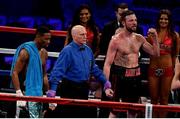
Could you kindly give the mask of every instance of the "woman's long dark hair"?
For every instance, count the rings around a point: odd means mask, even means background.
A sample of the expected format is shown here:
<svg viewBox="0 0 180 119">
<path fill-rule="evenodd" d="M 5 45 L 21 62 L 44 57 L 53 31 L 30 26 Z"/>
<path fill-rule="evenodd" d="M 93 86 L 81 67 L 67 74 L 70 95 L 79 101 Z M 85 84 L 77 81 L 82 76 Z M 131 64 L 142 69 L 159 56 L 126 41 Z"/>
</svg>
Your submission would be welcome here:
<svg viewBox="0 0 180 119">
<path fill-rule="evenodd" d="M 161 10 L 160 11 L 160 12 L 158 16 L 157 23 L 156 22 L 157 26 L 156 24 L 156 29 L 159 34 L 160 30 L 160 26 L 159 21 L 162 14 L 166 14 L 168 17 L 168 22 L 169 20 L 168 27 L 168 36 L 170 36 L 171 37 L 173 41 L 172 50 L 172 56 L 178 55 L 176 54 L 177 52 L 177 48 L 176 50 L 177 42 L 177 36 L 175 32 L 173 23 L 172 19 L 172 15 L 170 11 L 167 9 L 163 9 Z"/>
</svg>

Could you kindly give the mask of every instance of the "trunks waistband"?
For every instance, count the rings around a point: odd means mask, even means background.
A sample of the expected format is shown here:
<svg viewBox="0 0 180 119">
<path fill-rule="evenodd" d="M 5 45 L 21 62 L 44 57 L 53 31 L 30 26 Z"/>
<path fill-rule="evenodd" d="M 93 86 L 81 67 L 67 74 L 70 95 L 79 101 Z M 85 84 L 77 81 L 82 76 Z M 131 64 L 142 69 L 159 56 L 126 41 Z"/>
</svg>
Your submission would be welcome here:
<svg viewBox="0 0 180 119">
<path fill-rule="evenodd" d="M 122 66 L 113 65 L 112 68 L 113 66 L 114 70 L 123 71 L 125 72 L 125 77 L 132 77 L 141 75 L 140 67 L 139 66 L 131 68 L 122 67 Z"/>
</svg>

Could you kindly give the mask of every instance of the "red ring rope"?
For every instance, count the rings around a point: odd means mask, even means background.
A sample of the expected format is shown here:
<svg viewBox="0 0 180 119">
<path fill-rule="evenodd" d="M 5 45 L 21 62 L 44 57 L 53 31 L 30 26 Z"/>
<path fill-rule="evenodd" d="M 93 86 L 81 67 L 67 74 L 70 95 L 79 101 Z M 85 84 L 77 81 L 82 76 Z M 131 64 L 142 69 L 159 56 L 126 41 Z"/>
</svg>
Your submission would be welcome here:
<svg viewBox="0 0 180 119">
<path fill-rule="evenodd" d="M 118 109 L 124 109 L 129 110 L 127 109 L 136 110 L 145 110 L 145 104 L 137 104 L 133 103 L 117 102 L 103 101 L 85 100 L 74 99 L 58 98 L 41 97 L 31 96 L 25 96 L 19 97 L 15 95 L 10 94 L 6 94 L 0 93 L 0 100 L 13 101 L 20 100 L 33 101 L 37 102 L 52 103 L 56 103 L 64 105 L 74 105 L 85 106 L 98 107 L 102 107 Z M 180 106 L 162 105 L 153 105 L 153 110 L 160 110 L 172 112 L 180 112 Z"/>
<path fill-rule="evenodd" d="M 20 33 L 31 34 L 35 34 L 35 29 L 27 28 L 14 27 L 4 26 L 0 26 L 0 31 L 3 32 L 11 32 Z M 54 36 L 61 36 L 65 37 L 67 33 L 66 31 L 60 31 L 54 30 L 50 30 L 53 37 Z"/>
</svg>

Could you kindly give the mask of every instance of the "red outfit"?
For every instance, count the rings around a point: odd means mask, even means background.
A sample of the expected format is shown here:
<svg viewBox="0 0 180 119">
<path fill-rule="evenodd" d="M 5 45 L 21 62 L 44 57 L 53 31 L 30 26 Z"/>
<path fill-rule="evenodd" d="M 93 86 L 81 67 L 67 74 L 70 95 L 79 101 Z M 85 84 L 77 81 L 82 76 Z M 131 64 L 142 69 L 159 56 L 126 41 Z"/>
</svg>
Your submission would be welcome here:
<svg viewBox="0 0 180 119">
<path fill-rule="evenodd" d="M 87 34 L 87 45 L 92 48 L 92 46 L 94 38 L 94 33 L 88 28 L 86 28 Z"/>
<path fill-rule="evenodd" d="M 160 55 L 164 55 L 171 54 L 172 43 L 172 39 L 167 36 L 166 36 L 163 42 L 161 43 L 160 44 Z"/>
<path fill-rule="evenodd" d="M 163 41 L 164 42 L 160 43 L 160 56 L 167 55 L 171 55 L 171 51 L 173 43 L 172 40 L 172 38 L 171 38 L 167 36 L 166 36 Z M 167 76 L 172 76 L 174 72 L 172 67 L 168 67 L 164 68 L 162 67 L 158 67 L 164 71 L 160 72 L 162 73 L 162 75 L 166 77 Z M 149 76 L 157 76 L 158 70 L 157 72 L 157 68 L 149 68 L 148 72 L 149 74 Z M 151 42 L 152 44 L 152 41 Z"/>
<path fill-rule="evenodd" d="M 166 55 L 171 54 L 172 42 L 173 44 L 172 39 L 173 38 L 171 38 L 167 36 L 166 36 L 163 41 L 164 42 L 160 42 L 160 55 Z M 150 43 L 152 44 L 153 42 L 151 39 Z"/>
<path fill-rule="evenodd" d="M 166 68 L 159 69 L 153 68 L 149 68 L 148 73 L 150 76 L 157 77 L 155 76 L 159 77 L 163 77 L 161 78 L 166 77 L 168 77 L 173 75 L 174 73 L 174 71 L 172 67 L 168 67 Z M 159 71 L 158 72 L 158 70 L 159 70 Z M 161 71 L 160 72 L 160 70 L 161 70 Z"/>
</svg>

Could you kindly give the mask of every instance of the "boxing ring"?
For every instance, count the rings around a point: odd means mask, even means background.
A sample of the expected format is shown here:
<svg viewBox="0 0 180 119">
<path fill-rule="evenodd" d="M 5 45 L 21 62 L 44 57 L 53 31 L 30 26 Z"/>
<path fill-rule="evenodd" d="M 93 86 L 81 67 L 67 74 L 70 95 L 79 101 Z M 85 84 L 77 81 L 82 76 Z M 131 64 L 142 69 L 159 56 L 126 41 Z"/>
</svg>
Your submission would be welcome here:
<svg viewBox="0 0 180 119">
<path fill-rule="evenodd" d="M 145 113 L 145 118 L 151 118 L 152 116 L 153 110 L 156 111 L 160 110 L 164 111 L 173 112 L 180 112 L 180 106 L 176 105 L 153 105 L 149 103 L 144 104 L 134 103 L 116 102 L 105 101 L 95 100 L 83 100 L 75 99 L 57 98 L 44 97 L 26 96 L 16 96 L 15 94 L 11 93 L 0 93 L 0 100 L 5 101 L 15 101 L 19 100 L 30 101 L 48 103 L 55 103 L 63 105 L 85 106 L 88 107 L 95 107 L 102 108 L 100 107 L 107 108 L 112 108 L 116 110 L 132 110 L 141 111 Z M 35 33 L 35 29 L 26 28 L 10 27 L 0 26 L 0 32 L 13 32 L 18 33 L 33 34 Z M 0 48 L 0 54 L 14 54 L 16 49 L 14 49 Z M 64 37 L 66 36 L 66 32 L 64 31 L 59 31 L 51 30 L 52 36 L 57 36 Z M 58 57 L 59 53 L 57 52 L 48 52 L 48 56 L 51 57 Z M 9 75 L 10 71 L 8 70 L 1 70 L 0 68 L 0 75 Z M 105 56 L 100 56 L 95 60 L 102 60 L 104 57 Z"/>
</svg>

